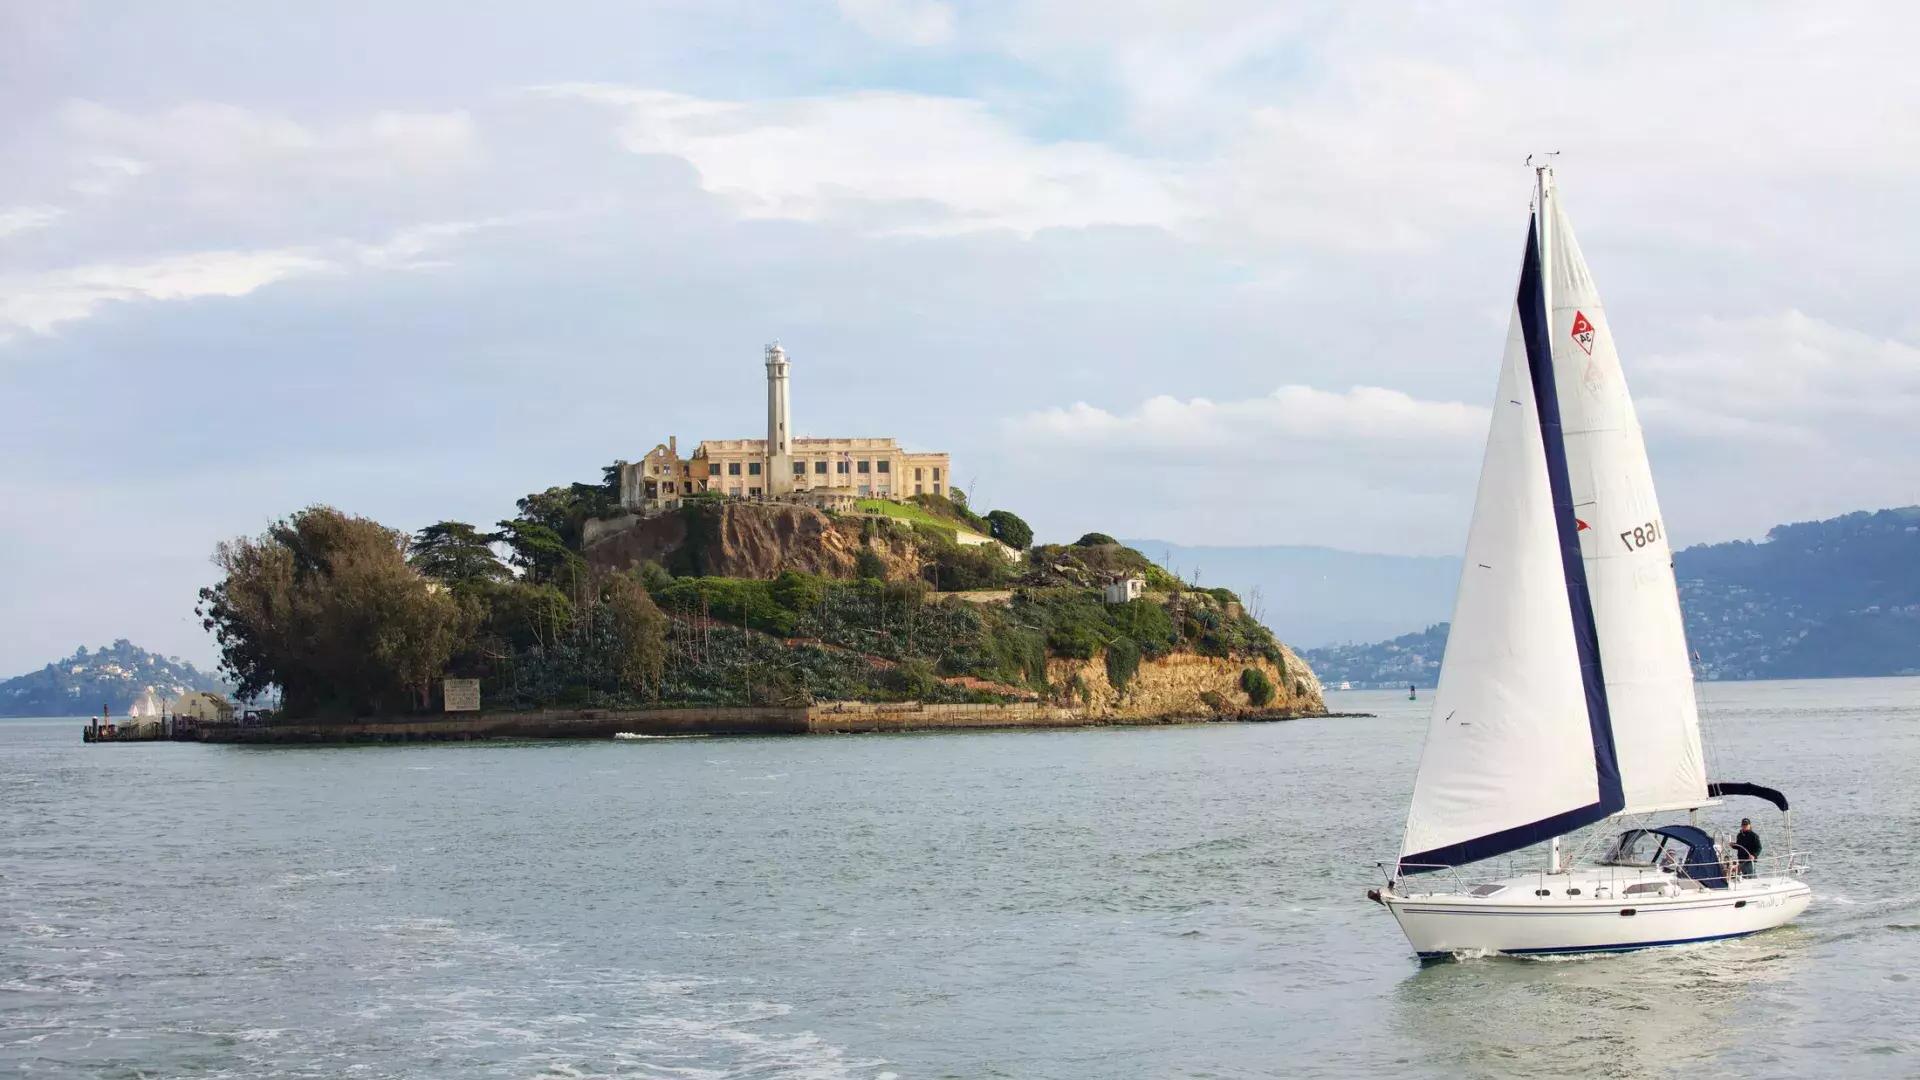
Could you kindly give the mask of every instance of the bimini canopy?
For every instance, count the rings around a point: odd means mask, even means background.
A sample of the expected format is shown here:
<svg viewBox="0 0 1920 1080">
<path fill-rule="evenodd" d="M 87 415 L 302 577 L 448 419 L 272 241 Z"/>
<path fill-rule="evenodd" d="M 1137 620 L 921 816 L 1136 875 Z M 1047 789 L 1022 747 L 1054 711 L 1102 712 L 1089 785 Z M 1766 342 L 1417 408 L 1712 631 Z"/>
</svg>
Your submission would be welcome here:
<svg viewBox="0 0 1920 1080">
<path fill-rule="evenodd" d="M 1707 888 L 1724 889 L 1727 885 L 1714 842 L 1706 832 L 1694 826 L 1675 825 L 1644 829 L 1632 829 L 1622 834 L 1615 846 L 1616 853 L 1630 852 L 1640 838 L 1651 835 L 1665 838 L 1661 845 L 1662 854 L 1675 842 L 1686 850 L 1674 866 L 1676 871 Z M 1667 862 L 1664 857 L 1656 857 L 1657 864 Z"/>
<path fill-rule="evenodd" d="M 1715 797 L 1736 795 L 1754 797 L 1770 802 L 1783 812 L 1789 811 L 1789 803 L 1783 793 L 1775 789 L 1743 782 L 1713 782 L 1708 785 L 1709 795 Z"/>
</svg>

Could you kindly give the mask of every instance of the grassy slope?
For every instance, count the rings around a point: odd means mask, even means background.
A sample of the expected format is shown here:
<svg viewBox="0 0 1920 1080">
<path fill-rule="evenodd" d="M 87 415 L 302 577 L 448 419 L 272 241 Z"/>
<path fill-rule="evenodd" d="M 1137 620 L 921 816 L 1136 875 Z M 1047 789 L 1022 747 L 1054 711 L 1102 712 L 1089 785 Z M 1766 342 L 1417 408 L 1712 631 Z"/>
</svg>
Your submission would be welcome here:
<svg viewBox="0 0 1920 1080">
<path fill-rule="evenodd" d="M 975 530 L 958 525 L 954 520 L 939 516 L 916 504 L 895 502 L 883 499 L 863 499 L 855 501 L 857 512 L 883 515 L 911 522 L 932 525 L 943 529 L 979 535 Z"/>
</svg>

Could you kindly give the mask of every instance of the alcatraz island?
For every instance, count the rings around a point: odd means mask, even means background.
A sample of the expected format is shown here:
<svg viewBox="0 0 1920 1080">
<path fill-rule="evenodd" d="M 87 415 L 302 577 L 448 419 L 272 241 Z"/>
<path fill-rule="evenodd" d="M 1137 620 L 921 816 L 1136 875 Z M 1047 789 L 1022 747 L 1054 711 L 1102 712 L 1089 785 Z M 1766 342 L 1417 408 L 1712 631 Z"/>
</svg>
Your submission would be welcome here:
<svg viewBox="0 0 1920 1080">
<path fill-rule="evenodd" d="M 1326 714 L 1317 678 L 1230 590 L 1199 588 L 1103 533 L 1036 547 L 1029 525 L 1008 509 L 979 514 L 953 480 L 948 454 L 908 452 L 893 438 L 793 438 L 790 407 L 791 361 L 778 344 L 766 348 L 766 437 L 704 441 L 683 458 L 676 438 L 604 469 L 601 482 L 552 487 L 517 500 L 517 514 L 490 529 L 445 520 L 408 534 L 327 506 L 312 506 L 215 550 L 222 579 L 202 591 L 196 611 L 218 642 L 224 672 L 244 700 L 279 693 L 277 710 L 170 726 L 167 737 L 220 741 L 324 741 L 687 734 L 854 732 L 973 727 L 1038 727 L 1289 718 Z"/>
</svg>

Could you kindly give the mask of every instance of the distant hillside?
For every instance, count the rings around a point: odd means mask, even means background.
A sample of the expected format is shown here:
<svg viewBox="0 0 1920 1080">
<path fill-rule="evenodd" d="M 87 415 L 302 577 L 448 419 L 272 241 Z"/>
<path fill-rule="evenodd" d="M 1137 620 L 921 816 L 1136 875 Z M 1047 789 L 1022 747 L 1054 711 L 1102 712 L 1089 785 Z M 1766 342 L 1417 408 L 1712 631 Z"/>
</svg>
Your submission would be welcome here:
<svg viewBox="0 0 1920 1080">
<path fill-rule="evenodd" d="M 1447 638 L 1449 624 L 1443 622 L 1432 625 L 1421 631 L 1374 643 L 1330 646 L 1302 651 L 1302 655 L 1320 676 L 1324 686 L 1333 690 L 1345 682 L 1355 689 L 1435 685 Z"/>
<path fill-rule="evenodd" d="M 1388 555 L 1303 546 L 1218 547 L 1177 545 L 1156 539 L 1124 540 L 1189 581 L 1198 570 L 1201 585 L 1226 587 L 1244 596 L 1276 634 L 1297 646 L 1324 646 L 1339 642 L 1369 642 L 1449 618 L 1460 569 L 1458 558 Z"/>
<path fill-rule="evenodd" d="M 1716 679 L 1786 678 L 1920 673 L 1920 507 L 1905 507 L 1774 527 L 1762 543 L 1740 541 L 1687 548 L 1675 555 L 1689 644 L 1700 656 L 1700 677 Z"/>
<path fill-rule="evenodd" d="M 180 659 L 155 655 L 122 639 L 94 651 L 82 646 L 70 656 L 34 671 L 0 682 L 0 716 L 68 716 L 97 715 L 105 705 L 116 716 L 124 716 L 149 688 L 163 703 L 189 690 L 206 690 L 225 694 L 229 688 L 215 677 Z"/>
<path fill-rule="evenodd" d="M 1674 556 L 1689 646 L 1697 654 L 1696 673 L 1703 680 L 1722 680 L 1920 674 L 1920 507 L 1907 507 L 1778 526 L 1761 542 L 1738 541 L 1685 548 Z M 1302 653 L 1328 686 L 1350 681 L 1355 686 L 1433 685 L 1444 648 L 1447 626 L 1443 623 L 1421 632 L 1371 644 L 1310 649 Z"/>
</svg>

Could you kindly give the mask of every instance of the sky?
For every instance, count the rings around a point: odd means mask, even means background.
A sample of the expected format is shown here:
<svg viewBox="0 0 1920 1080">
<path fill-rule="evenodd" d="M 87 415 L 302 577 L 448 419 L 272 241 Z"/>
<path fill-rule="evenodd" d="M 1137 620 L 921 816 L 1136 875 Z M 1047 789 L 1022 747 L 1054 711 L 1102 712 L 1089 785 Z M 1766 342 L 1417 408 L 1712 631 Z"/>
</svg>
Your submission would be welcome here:
<svg viewBox="0 0 1920 1080">
<path fill-rule="evenodd" d="M 188 1 L 169 5 L 0 5 L 0 674 L 120 637 L 206 665 L 216 653 L 191 611 L 215 544 L 321 502 L 410 530 L 443 518 L 492 524 L 524 493 L 579 479 L 665 440 L 758 436 L 764 427 L 763 345 L 778 338 L 790 353 L 798 434 L 897 437 L 914 449 L 945 449 L 976 506 L 1015 509 L 1048 541 L 1096 530 L 1190 544 L 1314 544 L 1370 552 L 1452 555 L 1462 545 L 1526 222 L 1529 153 L 1558 151 L 1558 186 L 1600 287 L 1649 440 L 1669 533 L 1677 544 L 1759 536 L 1774 523 L 1920 501 L 1920 311 L 1911 300 L 1920 223 L 1920 10 L 1882 4 L 1663 5 L 1005 2 L 338 3 L 305 7 Z"/>
</svg>

